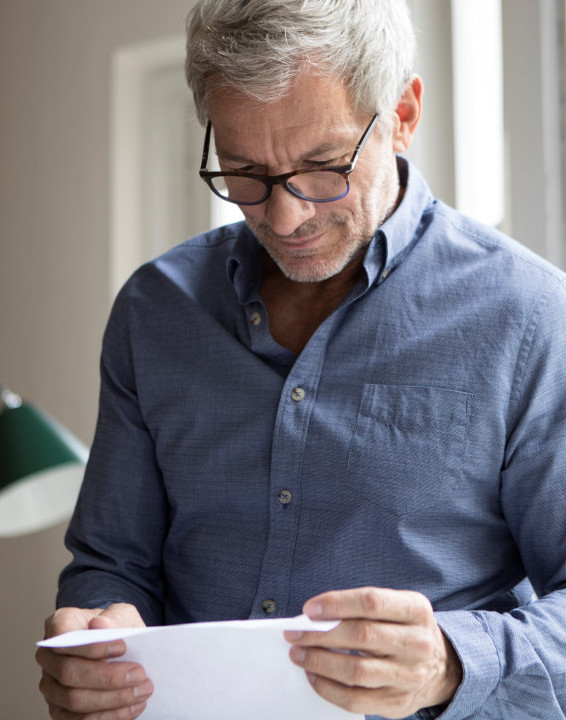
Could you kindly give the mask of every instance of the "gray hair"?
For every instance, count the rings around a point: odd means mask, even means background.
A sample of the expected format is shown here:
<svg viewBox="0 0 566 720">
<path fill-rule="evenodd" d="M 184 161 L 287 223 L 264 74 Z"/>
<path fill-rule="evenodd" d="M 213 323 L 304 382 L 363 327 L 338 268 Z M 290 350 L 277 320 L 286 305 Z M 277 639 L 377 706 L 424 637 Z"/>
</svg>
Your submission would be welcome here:
<svg viewBox="0 0 566 720">
<path fill-rule="evenodd" d="M 193 93 L 198 118 L 204 125 L 207 120 L 207 93 L 227 86 L 263 103 L 276 102 L 287 93 L 298 73 L 307 65 L 320 75 L 334 76 L 344 82 L 356 111 L 380 112 L 383 121 L 393 111 L 412 76 L 415 51 L 415 35 L 405 0 L 198 0 L 187 21 L 187 45 L 186 78 Z"/>
</svg>

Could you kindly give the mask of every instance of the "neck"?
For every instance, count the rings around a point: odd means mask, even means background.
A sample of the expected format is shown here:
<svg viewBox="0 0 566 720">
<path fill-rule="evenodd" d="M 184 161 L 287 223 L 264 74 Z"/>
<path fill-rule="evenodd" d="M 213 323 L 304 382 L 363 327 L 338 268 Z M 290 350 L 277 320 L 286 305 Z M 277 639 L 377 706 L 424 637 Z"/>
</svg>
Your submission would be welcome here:
<svg viewBox="0 0 566 720">
<path fill-rule="evenodd" d="M 267 309 L 271 333 L 276 342 L 297 354 L 299 354 L 318 327 L 337 307 L 363 274 L 363 252 L 359 253 L 340 273 L 325 280 L 317 282 L 296 282 L 286 277 L 268 254 L 262 251 L 262 270 L 261 295 Z"/>
</svg>

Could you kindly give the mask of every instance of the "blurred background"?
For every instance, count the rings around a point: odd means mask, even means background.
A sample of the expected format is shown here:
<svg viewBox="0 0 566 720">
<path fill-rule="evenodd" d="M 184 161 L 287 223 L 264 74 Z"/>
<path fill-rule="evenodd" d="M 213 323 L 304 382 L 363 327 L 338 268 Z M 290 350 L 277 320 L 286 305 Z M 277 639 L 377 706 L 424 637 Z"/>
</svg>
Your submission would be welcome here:
<svg viewBox="0 0 566 720">
<path fill-rule="evenodd" d="M 113 298 L 122 283 L 139 264 L 192 235 L 231 219 L 197 176 L 204 133 L 193 116 L 192 102 L 183 80 L 184 25 L 192 0 L 1 0 L 0 9 L 0 381 L 53 416 L 88 446 L 92 439 L 96 417 L 99 352 L 103 330 Z M 564 212 L 565 127 L 564 0 L 409 0 L 419 35 L 418 71 L 425 83 L 423 119 L 409 157 L 421 168 L 437 197 L 509 233 L 559 266 L 565 267 Z M 42 636 L 44 617 L 52 611 L 58 571 L 66 560 L 62 544 L 65 521 L 38 532 L 0 539 L 0 691 L 2 715 L 17 720 L 39 720 L 48 716 L 36 687 L 40 675 L 33 662 L 34 642 Z"/>
</svg>

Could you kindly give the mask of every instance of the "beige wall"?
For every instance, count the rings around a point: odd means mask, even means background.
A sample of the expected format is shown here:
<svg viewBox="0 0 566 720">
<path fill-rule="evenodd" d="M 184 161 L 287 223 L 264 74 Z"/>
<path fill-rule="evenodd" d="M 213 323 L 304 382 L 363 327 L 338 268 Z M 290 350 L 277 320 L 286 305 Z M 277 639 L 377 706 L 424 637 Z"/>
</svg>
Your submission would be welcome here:
<svg viewBox="0 0 566 720">
<path fill-rule="evenodd" d="M 0 6 L 0 219 L 0 380 L 57 417 L 87 443 L 91 442 L 95 419 L 98 382 L 98 358 L 101 335 L 109 308 L 109 142 L 111 58 L 116 47 L 182 32 L 191 0 L 3 0 Z"/>
</svg>

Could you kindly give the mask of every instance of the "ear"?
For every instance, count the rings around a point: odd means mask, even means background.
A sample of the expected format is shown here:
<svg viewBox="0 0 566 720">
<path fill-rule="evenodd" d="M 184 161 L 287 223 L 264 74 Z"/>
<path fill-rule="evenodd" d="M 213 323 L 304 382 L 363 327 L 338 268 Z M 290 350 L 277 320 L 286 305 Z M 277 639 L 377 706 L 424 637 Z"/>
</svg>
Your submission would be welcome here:
<svg viewBox="0 0 566 720">
<path fill-rule="evenodd" d="M 392 135 L 393 149 L 396 152 L 404 152 L 411 146 L 413 135 L 419 123 L 422 107 L 423 85 L 422 81 L 419 76 L 415 75 L 404 92 L 393 115 L 393 131 Z"/>
</svg>

